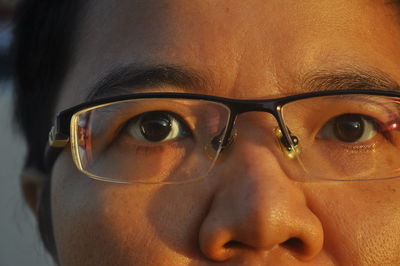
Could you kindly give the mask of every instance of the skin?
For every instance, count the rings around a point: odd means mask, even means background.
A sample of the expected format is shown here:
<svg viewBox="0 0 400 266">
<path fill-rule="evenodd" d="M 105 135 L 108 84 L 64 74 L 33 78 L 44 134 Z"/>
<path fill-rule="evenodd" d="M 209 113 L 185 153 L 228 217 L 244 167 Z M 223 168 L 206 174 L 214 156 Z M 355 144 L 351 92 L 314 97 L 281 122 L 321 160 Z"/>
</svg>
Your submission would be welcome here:
<svg viewBox="0 0 400 266">
<path fill-rule="evenodd" d="M 198 182 L 180 185 L 122 185 L 93 180 L 80 173 L 74 165 L 68 147 L 64 150 L 55 163 L 52 174 L 52 214 L 59 261 L 61 265 L 340 265 L 398 265 L 400 258 L 400 180 L 357 182 L 299 182 L 282 170 L 283 158 L 264 129 L 269 126 L 264 114 L 251 113 L 240 116 L 237 122 L 238 138 L 223 163 L 215 168 L 211 177 Z M 146 65 L 169 64 L 187 67 L 205 75 L 213 86 L 211 94 L 235 98 L 268 98 L 305 92 L 308 88 L 301 88 L 300 82 L 307 74 L 317 70 L 336 71 L 353 64 L 363 69 L 375 68 L 386 73 L 400 82 L 400 29 L 395 6 L 379 1 L 356 0 L 280 1 L 158 0 L 140 1 L 122 0 L 117 2 L 100 0 L 89 5 L 80 29 L 73 64 L 63 86 L 56 109 L 60 111 L 84 101 L 90 87 L 105 73 L 117 65 L 137 63 Z"/>
</svg>

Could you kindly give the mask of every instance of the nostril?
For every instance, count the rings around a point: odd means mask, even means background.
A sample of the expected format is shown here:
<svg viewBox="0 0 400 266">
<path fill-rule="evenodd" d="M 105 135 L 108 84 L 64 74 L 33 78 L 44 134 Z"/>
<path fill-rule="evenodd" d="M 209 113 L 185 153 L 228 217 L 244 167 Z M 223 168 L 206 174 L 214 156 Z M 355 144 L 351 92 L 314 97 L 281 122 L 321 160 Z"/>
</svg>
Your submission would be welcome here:
<svg viewBox="0 0 400 266">
<path fill-rule="evenodd" d="M 293 237 L 287 240 L 283 243 L 281 245 L 286 248 L 297 253 L 301 253 L 304 252 L 304 247 L 305 249 L 304 243 L 301 239 Z"/>
<path fill-rule="evenodd" d="M 224 243 L 224 248 L 230 249 L 233 248 L 239 248 L 244 247 L 244 244 L 240 243 L 242 242 L 236 241 L 231 241 L 227 242 L 225 245 Z"/>
</svg>

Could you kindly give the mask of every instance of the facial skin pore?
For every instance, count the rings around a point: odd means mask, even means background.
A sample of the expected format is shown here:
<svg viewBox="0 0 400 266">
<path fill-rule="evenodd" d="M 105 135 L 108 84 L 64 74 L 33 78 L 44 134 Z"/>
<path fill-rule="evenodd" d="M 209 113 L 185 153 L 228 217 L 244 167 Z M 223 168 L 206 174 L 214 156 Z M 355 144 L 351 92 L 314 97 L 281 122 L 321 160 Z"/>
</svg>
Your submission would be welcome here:
<svg viewBox="0 0 400 266">
<path fill-rule="evenodd" d="M 238 138 L 223 163 L 217 165 L 210 176 L 202 181 L 180 185 L 122 185 L 93 180 L 80 173 L 73 164 L 69 148 L 65 149 L 55 163 L 52 174 L 52 211 L 56 244 L 61 265 L 209 265 L 217 264 L 234 265 L 397 265 L 400 261 L 400 180 L 357 182 L 298 182 L 282 170 L 280 154 L 274 145 L 268 123 L 273 120 L 267 114 L 249 113 L 239 117 L 237 124 Z M 359 69 L 378 69 L 400 82 L 400 27 L 395 6 L 376 0 L 310 0 L 298 1 L 182 0 L 112 1 L 98 0 L 91 3 L 81 24 L 75 56 L 56 107 L 58 111 L 83 102 L 88 95 L 90 87 L 115 67 L 133 64 L 148 66 L 157 65 L 173 65 L 192 70 L 201 75 L 211 84 L 211 90 L 204 93 L 234 98 L 271 98 L 305 92 L 300 83 L 308 75 L 316 71 L 336 71 L 355 66 Z M 172 92 L 182 88 L 166 88 Z"/>
</svg>

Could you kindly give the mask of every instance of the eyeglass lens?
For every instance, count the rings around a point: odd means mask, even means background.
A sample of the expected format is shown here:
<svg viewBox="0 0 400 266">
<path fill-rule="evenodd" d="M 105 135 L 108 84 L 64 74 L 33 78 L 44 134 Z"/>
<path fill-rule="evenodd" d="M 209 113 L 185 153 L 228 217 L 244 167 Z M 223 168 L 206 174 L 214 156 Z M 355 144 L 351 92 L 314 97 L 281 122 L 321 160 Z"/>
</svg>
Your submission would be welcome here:
<svg viewBox="0 0 400 266">
<path fill-rule="evenodd" d="M 304 170 L 304 176 L 322 179 L 343 180 L 384 179 L 400 176 L 400 161 L 399 157 L 400 139 L 399 128 L 400 124 L 399 115 L 400 108 L 399 99 L 390 97 L 367 95 L 336 95 L 303 99 L 289 103 L 282 108 L 282 115 L 286 125 L 299 140 L 298 154 L 297 159 Z M 297 171 L 296 175 L 302 174 Z"/>
<path fill-rule="evenodd" d="M 117 180 L 124 182 L 163 183 L 183 182 L 204 177 L 211 168 L 219 152 L 212 144 L 212 140 L 218 135 L 223 137 L 230 114 L 228 107 L 218 103 L 198 100 L 174 99 L 136 99 L 100 106 L 79 112 L 72 118 L 75 152 L 75 158 L 79 169 L 95 178 Z"/>
<path fill-rule="evenodd" d="M 72 142 L 74 159 L 79 169 L 94 178 L 131 183 L 175 183 L 198 179 L 207 175 L 217 159 L 222 147 L 216 147 L 215 137 L 224 138 L 230 115 L 230 109 L 222 104 L 210 101 L 182 99 L 157 99 L 149 98 L 122 101 L 83 110 L 74 115 L 72 121 Z M 399 150 L 400 143 L 399 128 L 399 99 L 390 97 L 367 95 L 336 95 L 315 97 L 291 102 L 284 105 L 281 112 L 287 131 L 299 142 L 294 148 L 295 156 L 290 156 L 286 165 L 288 173 L 294 178 L 311 178 L 341 180 L 379 179 L 399 176 L 400 169 Z"/>
</svg>

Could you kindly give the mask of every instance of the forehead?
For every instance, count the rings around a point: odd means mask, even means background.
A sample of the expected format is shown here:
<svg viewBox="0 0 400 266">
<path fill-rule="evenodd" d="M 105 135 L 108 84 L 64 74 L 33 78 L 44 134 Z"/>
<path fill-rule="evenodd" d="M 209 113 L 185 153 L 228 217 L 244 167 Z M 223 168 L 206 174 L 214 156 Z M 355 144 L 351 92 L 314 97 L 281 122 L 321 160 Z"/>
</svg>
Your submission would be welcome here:
<svg viewBox="0 0 400 266">
<path fill-rule="evenodd" d="M 89 88 L 106 73 L 116 67 L 132 64 L 143 65 L 175 65 L 193 69 L 213 80 L 216 89 L 215 94 L 233 97 L 263 97 L 280 94 L 289 94 L 303 76 L 312 71 L 333 69 L 354 65 L 379 69 L 396 78 L 396 74 L 400 60 L 400 28 L 396 16 L 396 7 L 383 1 L 355 0 L 314 0 L 295 1 L 289 0 L 259 0 L 251 1 L 229 0 L 156 0 L 136 1 L 128 0 L 112 1 L 100 0 L 91 2 L 88 6 L 77 37 L 77 44 L 74 63 L 67 77 L 61 98 L 66 106 L 80 102 L 88 92 L 85 88 Z"/>
</svg>

